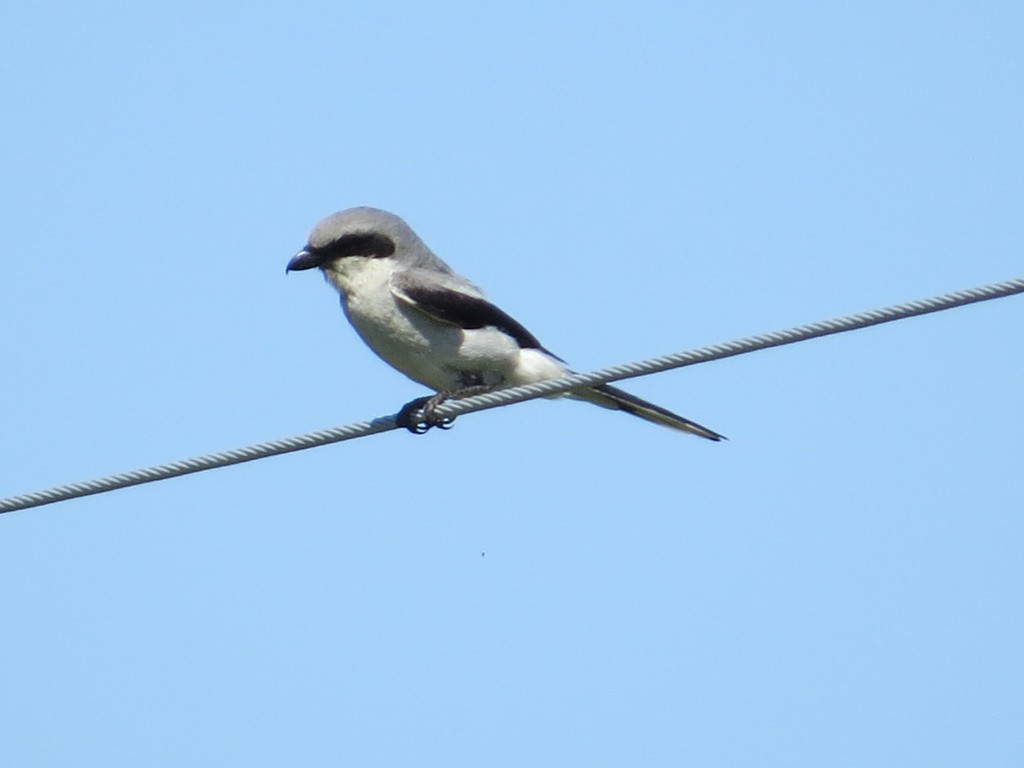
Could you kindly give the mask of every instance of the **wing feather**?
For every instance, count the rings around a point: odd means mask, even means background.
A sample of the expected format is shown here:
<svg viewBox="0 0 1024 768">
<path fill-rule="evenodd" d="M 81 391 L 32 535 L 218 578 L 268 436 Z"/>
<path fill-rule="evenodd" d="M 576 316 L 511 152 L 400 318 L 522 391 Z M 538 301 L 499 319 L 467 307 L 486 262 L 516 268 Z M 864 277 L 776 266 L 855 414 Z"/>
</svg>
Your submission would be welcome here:
<svg viewBox="0 0 1024 768">
<path fill-rule="evenodd" d="M 472 291 L 472 286 L 464 285 L 448 276 L 438 274 L 425 270 L 407 270 L 395 274 L 391 279 L 391 292 L 400 300 L 435 319 L 467 330 L 493 327 L 514 338 L 521 348 L 539 349 L 550 354 L 541 344 L 538 339 L 521 324 L 494 304 Z"/>
</svg>

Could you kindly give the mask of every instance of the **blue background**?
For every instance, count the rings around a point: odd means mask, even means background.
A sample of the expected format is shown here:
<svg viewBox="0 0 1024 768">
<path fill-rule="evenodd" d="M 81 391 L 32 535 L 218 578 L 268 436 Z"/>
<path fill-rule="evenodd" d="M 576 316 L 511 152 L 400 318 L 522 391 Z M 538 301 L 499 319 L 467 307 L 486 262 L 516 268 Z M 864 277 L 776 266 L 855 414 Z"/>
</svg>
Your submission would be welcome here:
<svg viewBox="0 0 1024 768">
<path fill-rule="evenodd" d="M 344 322 L 334 293 L 311 273 L 283 273 L 318 218 L 349 205 L 370 204 L 402 214 L 434 249 L 581 371 L 1013 277 L 1024 273 L 1024 10 L 1019 2 L 713 3 L 111 3 L 9 2 L 0 16 L 0 229 L 5 269 L 0 291 L 4 399 L 0 412 L 0 493 L 8 495 L 391 413 L 423 390 L 377 361 Z M 575 402 L 534 402 L 461 418 L 454 430 L 417 437 L 399 432 L 0 517 L 0 754 L 9 766 L 552 765 L 1020 766 L 1024 761 L 1022 299 L 1013 298 L 632 381 L 627 388 L 730 436 L 716 445 Z"/>
</svg>

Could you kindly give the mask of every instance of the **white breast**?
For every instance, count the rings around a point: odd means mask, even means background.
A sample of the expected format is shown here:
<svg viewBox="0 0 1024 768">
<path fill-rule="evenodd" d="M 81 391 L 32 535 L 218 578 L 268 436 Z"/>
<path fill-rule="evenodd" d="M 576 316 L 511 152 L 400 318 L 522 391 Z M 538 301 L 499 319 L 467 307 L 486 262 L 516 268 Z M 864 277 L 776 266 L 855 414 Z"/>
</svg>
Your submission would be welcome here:
<svg viewBox="0 0 1024 768">
<path fill-rule="evenodd" d="M 436 320 L 395 297 L 390 290 L 389 281 L 394 269 L 390 260 L 350 257 L 339 262 L 324 275 L 341 293 L 346 314 L 354 328 L 369 347 L 386 362 L 412 379 L 437 391 L 455 391 L 471 379 L 490 386 L 501 385 L 513 377 L 521 352 L 513 339 L 491 327 L 464 331 L 456 326 Z"/>
</svg>

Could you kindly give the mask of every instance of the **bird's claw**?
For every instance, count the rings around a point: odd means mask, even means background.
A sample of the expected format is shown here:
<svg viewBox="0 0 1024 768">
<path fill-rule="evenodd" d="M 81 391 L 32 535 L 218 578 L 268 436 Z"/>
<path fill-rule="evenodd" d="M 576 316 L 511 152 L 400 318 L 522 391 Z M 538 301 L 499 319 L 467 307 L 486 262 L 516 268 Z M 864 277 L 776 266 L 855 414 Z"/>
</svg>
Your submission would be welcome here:
<svg viewBox="0 0 1024 768">
<path fill-rule="evenodd" d="M 413 434 L 424 434 L 434 427 L 446 430 L 450 429 L 455 421 L 454 417 L 439 418 L 434 414 L 437 408 L 448 399 L 448 395 L 444 393 L 438 393 L 437 395 L 418 398 L 404 405 L 396 416 L 396 424 L 405 428 Z M 422 410 L 422 418 L 416 419 L 415 414 Z"/>
</svg>

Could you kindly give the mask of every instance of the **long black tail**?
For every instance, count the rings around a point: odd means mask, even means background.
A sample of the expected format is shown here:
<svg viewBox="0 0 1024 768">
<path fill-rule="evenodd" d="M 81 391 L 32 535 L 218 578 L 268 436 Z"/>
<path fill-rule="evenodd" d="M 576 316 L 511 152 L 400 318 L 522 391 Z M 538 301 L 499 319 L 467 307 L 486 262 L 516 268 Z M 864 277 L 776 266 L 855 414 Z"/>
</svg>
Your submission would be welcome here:
<svg viewBox="0 0 1024 768">
<path fill-rule="evenodd" d="M 601 386 L 565 393 L 569 397 L 582 400 L 610 409 L 620 410 L 648 421 L 715 441 L 726 439 L 721 435 L 699 424 L 617 388 L 606 384 Z"/>
</svg>

